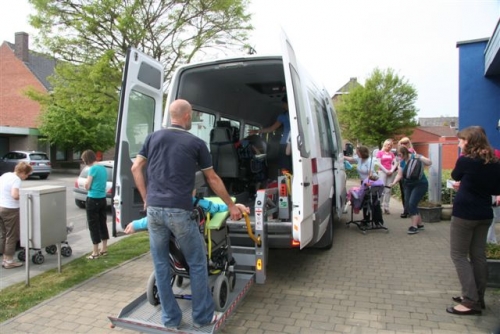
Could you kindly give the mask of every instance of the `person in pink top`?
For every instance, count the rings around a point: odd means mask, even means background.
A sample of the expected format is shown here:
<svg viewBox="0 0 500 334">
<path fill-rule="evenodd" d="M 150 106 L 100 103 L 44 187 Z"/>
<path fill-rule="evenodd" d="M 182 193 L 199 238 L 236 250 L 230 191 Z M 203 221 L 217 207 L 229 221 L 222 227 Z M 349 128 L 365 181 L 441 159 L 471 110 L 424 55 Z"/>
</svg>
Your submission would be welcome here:
<svg viewBox="0 0 500 334">
<path fill-rule="evenodd" d="M 379 179 L 383 182 L 386 187 L 384 189 L 382 201 L 382 208 L 385 214 L 390 214 L 389 205 L 391 194 L 391 188 L 387 187 L 392 183 L 396 174 L 394 173 L 398 165 L 396 161 L 396 157 L 392 151 L 393 143 L 392 139 L 388 139 L 384 141 L 383 146 L 381 150 L 377 152 L 376 158 L 379 160 L 380 164 L 383 168 L 380 168 Z"/>
</svg>

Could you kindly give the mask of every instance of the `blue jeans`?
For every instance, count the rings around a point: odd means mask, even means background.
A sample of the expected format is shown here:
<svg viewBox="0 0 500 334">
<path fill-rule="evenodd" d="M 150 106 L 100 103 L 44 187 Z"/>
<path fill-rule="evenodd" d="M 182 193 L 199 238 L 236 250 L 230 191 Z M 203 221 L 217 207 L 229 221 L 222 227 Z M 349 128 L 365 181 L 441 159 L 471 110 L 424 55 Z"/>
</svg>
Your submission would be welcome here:
<svg viewBox="0 0 500 334">
<path fill-rule="evenodd" d="M 428 189 L 428 181 L 425 179 L 416 181 L 412 181 L 404 180 L 404 197 L 406 202 L 404 206 L 409 215 L 409 216 L 418 215 L 419 213 L 418 208 L 418 204 L 424 196 Z"/>
<path fill-rule="evenodd" d="M 148 228 L 150 233 L 150 247 L 154 265 L 156 280 L 162 311 L 162 323 L 167 327 L 175 327 L 181 325 L 182 313 L 175 298 L 170 284 L 171 272 L 169 261 L 169 244 L 170 234 L 173 233 L 189 266 L 189 270 L 192 298 L 192 318 L 194 323 L 200 325 L 208 324 L 212 319 L 215 308 L 208 282 L 208 274 L 205 242 L 196 222 L 191 217 L 192 212 L 180 209 L 156 207 L 147 207 Z"/>
</svg>

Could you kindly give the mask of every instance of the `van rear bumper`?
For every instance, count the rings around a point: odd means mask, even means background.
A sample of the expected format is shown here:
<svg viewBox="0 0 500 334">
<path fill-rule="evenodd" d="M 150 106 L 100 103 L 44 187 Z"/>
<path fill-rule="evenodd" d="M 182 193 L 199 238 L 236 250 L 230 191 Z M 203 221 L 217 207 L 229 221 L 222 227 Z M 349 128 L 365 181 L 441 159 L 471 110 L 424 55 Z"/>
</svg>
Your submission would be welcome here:
<svg viewBox="0 0 500 334">
<path fill-rule="evenodd" d="M 267 244 L 269 248 L 292 248 L 292 222 L 286 222 L 272 221 L 266 223 L 267 229 Z M 254 245 L 253 241 L 248 236 L 245 222 L 228 220 L 227 222 L 229 229 L 229 233 L 232 245 L 243 246 L 249 247 Z M 254 227 L 255 223 L 251 221 L 252 231 L 255 231 Z"/>
</svg>

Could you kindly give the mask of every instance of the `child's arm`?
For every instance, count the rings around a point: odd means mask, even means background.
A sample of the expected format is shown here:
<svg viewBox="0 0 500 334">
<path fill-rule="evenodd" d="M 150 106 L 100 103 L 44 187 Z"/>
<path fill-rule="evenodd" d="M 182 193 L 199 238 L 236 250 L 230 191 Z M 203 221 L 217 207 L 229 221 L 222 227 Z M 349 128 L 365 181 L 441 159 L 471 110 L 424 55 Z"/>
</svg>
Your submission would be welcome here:
<svg viewBox="0 0 500 334">
<path fill-rule="evenodd" d="M 137 220 L 135 220 L 127 225 L 124 231 L 127 234 L 132 234 L 138 231 L 146 230 L 148 226 L 147 221 L 147 217 L 142 218 Z"/>
<path fill-rule="evenodd" d="M 222 203 L 220 204 L 214 203 L 211 201 L 204 199 L 199 199 L 197 203 L 197 205 L 201 207 L 204 211 L 211 214 L 212 215 L 218 212 L 228 211 L 228 207 L 227 205 Z M 250 209 L 242 204 L 237 203 L 235 204 L 242 213 L 247 212 L 245 213 L 250 213 Z M 196 200 L 194 196 L 193 201 L 194 204 Z"/>
</svg>

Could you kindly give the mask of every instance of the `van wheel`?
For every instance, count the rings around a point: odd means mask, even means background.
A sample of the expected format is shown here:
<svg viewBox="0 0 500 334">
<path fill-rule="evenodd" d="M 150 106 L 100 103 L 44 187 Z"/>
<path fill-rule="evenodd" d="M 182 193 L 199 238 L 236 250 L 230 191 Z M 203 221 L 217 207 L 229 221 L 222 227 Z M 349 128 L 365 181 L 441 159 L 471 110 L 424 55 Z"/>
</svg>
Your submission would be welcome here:
<svg viewBox="0 0 500 334">
<path fill-rule="evenodd" d="M 84 201 L 76 200 L 75 198 L 75 203 L 78 208 L 84 209 L 86 207 L 86 203 Z"/>
<path fill-rule="evenodd" d="M 333 208 L 329 219 L 327 228 L 324 234 L 320 240 L 313 248 L 317 248 L 325 250 L 329 250 L 332 248 L 333 244 L 333 224 L 335 212 L 335 208 Z"/>
</svg>

